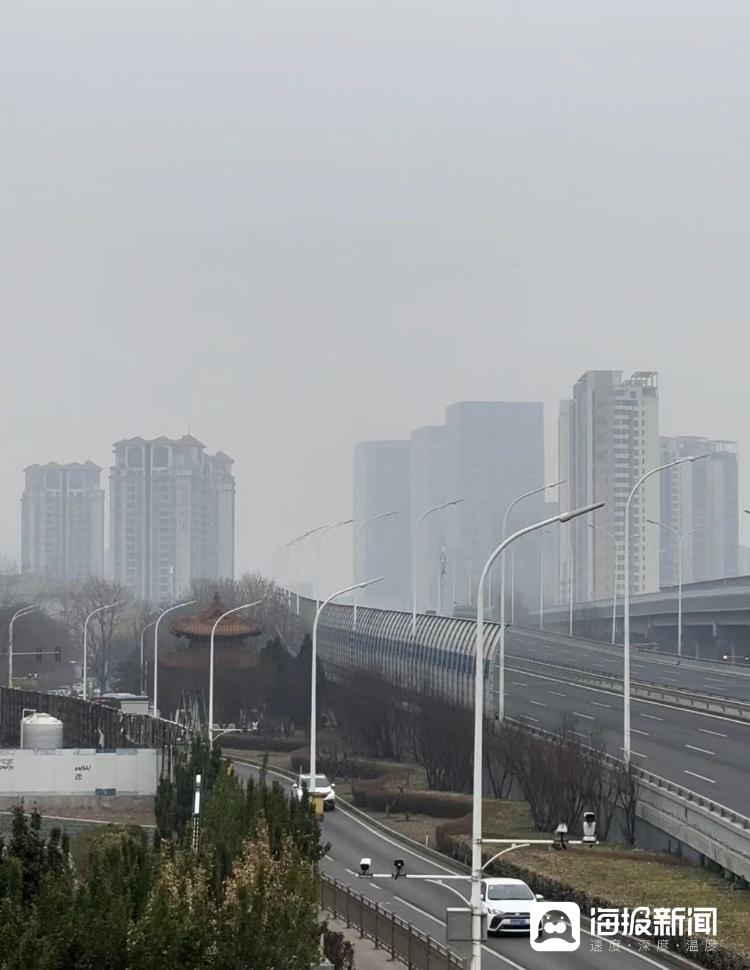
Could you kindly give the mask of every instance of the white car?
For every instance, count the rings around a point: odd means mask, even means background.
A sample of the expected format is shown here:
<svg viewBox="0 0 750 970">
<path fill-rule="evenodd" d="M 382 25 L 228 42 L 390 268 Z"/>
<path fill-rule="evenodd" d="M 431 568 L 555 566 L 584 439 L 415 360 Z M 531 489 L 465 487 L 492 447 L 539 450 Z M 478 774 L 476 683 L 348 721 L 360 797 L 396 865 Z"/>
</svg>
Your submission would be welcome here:
<svg viewBox="0 0 750 970">
<path fill-rule="evenodd" d="M 303 792 L 307 791 L 311 797 L 323 798 L 323 807 L 325 811 L 329 811 L 334 810 L 336 806 L 335 785 L 331 784 L 325 775 L 320 774 L 316 774 L 314 786 L 311 783 L 311 774 L 300 774 L 298 781 L 292 786 L 292 797 L 298 801 L 302 800 Z"/>
<path fill-rule="evenodd" d="M 484 907 L 487 914 L 489 933 L 511 932 L 518 933 L 528 933 L 530 926 L 530 909 L 533 902 L 543 900 L 542 896 L 534 894 L 530 888 L 524 881 L 510 878 L 489 878 L 482 881 L 481 892 Z"/>
</svg>

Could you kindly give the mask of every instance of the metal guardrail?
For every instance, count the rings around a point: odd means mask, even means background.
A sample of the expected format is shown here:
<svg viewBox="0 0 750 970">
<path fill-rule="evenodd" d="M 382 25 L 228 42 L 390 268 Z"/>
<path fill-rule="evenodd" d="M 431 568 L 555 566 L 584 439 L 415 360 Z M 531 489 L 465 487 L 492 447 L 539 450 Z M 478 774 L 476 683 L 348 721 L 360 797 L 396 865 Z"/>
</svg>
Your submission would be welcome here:
<svg viewBox="0 0 750 970">
<path fill-rule="evenodd" d="M 360 937 L 372 939 L 376 949 L 382 948 L 388 951 L 391 960 L 397 959 L 406 964 L 409 970 L 449 970 L 453 968 L 463 968 L 464 961 L 450 950 L 397 915 L 386 910 L 379 904 L 325 874 L 321 874 L 319 883 L 320 893 L 320 905 L 331 913 L 333 917 L 345 921 L 347 927 L 354 927 L 360 931 Z"/>
<path fill-rule="evenodd" d="M 750 703 L 718 694 L 693 691 L 640 680 L 631 680 L 631 696 L 643 699 L 658 701 L 673 707 L 710 712 L 750 722 Z M 562 671 L 569 676 L 575 675 L 576 681 L 586 686 L 591 686 L 622 694 L 623 690 L 623 683 L 621 679 L 612 677 L 610 673 L 594 669 L 587 670 L 558 662 L 536 660 L 509 654 L 507 659 L 514 664 L 527 664 L 533 667 Z"/>
</svg>

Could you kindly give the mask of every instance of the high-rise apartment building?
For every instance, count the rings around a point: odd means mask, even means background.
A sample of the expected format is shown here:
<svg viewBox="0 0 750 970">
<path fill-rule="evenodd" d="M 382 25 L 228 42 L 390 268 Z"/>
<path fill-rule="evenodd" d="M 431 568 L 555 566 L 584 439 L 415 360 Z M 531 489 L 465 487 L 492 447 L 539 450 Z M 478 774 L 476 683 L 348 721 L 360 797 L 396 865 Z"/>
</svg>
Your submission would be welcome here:
<svg viewBox="0 0 750 970">
<path fill-rule="evenodd" d="M 188 589 L 192 580 L 234 577 L 234 508 L 235 484 L 232 472 L 233 459 L 221 451 L 214 455 L 207 454 L 203 444 L 189 434 L 177 440 L 161 437 L 149 441 L 139 437 L 118 441 L 114 446 L 114 463 L 110 472 L 110 532 L 112 576 L 141 599 L 165 603 Z"/>
<path fill-rule="evenodd" d="M 84 463 L 59 464 L 53 461 L 44 465 L 34 464 L 25 469 L 25 488 L 22 498 L 22 572 L 63 583 L 77 581 L 104 574 L 104 493 L 100 486 L 101 468 L 88 460 Z"/>
<path fill-rule="evenodd" d="M 685 538 L 682 549 L 683 581 L 689 583 L 738 575 L 739 520 L 738 462 L 736 442 L 715 440 L 691 436 L 661 437 L 661 463 L 665 464 L 688 456 L 703 455 L 709 456 L 697 462 L 680 465 L 663 473 L 662 481 L 660 521 L 680 534 L 693 533 Z M 678 577 L 678 540 L 669 530 L 660 530 L 660 582 L 662 586 L 676 585 Z"/>
<path fill-rule="evenodd" d="M 354 573 L 357 582 L 383 575 L 383 580 L 361 592 L 358 602 L 387 609 L 408 609 L 411 601 L 410 560 L 410 443 L 405 440 L 364 441 L 354 447 L 354 481 L 353 522 L 354 534 L 358 536 L 354 559 Z M 361 526 L 370 519 L 392 511 L 399 514 L 374 521 L 359 531 Z"/>
<path fill-rule="evenodd" d="M 565 511 L 599 501 L 606 502 L 605 507 L 592 516 L 583 517 L 561 527 L 560 548 L 562 599 L 567 597 L 572 574 L 574 598 L 578 601 L 612 598 L 615 579 L 615 564 L 617 560 L 618 589 L 622 591 L 624 579 L 623 546 L 626 502 L 631 489 L 640 476 L 659 465 L 660 452 L 658 422 L 658 380 L 655 372 L 637 372 L 624 381 L 620 371 L 588 371 L 575 383 L 572 399 L 561 402 L 559 422 L 559 471 L 566 484 L 560 488 L 561 509 Z M 659 519 L 660 509 L 660 476 L 652 476 L 637 492 L 631 505 L 630 544 L 631 592 L 658 590 L 660 540 L 653 527 L 646 525 L 647 518 Z"/>
</svg>

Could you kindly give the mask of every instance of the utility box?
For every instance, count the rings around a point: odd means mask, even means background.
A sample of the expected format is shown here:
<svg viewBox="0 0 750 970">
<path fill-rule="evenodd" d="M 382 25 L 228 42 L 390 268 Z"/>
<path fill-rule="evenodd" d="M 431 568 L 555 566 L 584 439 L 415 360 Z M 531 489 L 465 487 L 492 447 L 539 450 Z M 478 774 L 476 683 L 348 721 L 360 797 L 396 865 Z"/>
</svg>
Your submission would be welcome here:
<svg viewBox="0 0 750 970">
<path fill-rule="evenodd" d="M 454 943 L 472 943 L 472 913 L 470 908 L 460 907 L 448 907 L 446 911 L 446 941 L 452 949 Z M 484 912 L 481 917 L 481 939 L 484 943 L 487 939 L 487 916 Z"/>
</svg>

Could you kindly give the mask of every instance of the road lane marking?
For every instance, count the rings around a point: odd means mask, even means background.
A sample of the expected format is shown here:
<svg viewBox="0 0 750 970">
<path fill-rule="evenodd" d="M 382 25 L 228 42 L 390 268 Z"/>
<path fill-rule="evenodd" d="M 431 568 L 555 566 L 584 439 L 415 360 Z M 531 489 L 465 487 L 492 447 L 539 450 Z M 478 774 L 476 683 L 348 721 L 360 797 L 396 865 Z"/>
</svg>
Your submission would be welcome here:
<svg viewBox="0 0 750 970">
<path fill-rule="evenodd" d="M 356 873 L 352 870 L 348 868 L 345 867 L 345 871 L 352 876 L 356 876 Z"/>
<path fill-rule="evenodd" d="M 414 910 L 424 916 L 445 927 L 445 922 L 439 918 L 428 912 L 420 907 L 413 904 L 401 897 L 393 893 L 393 898 L 402 904 Z"/>
<path fill-rule="evenodd" d="M 590 701 L 590 705 L 604 708 L 611 709 L 612 705 L 594 701 Z"/>
<path fill-rule="evenodd" d="M 516 681 L 512 681 L 512 684 L 517 686 L 528 687 L 528 684 L 523 682 Z"/>
<path fill-rule="evenodd" d="M 632 728 L 631 727 L 631 732 L 634 733 L 647 737 L 649 737 L 651 733 Z"/>
<path fill-rule="evenodd" d="M 529 703 L 536 706 L 547 708 L 548 706 L 547 704 L 533 700 L 529 700 L 528 703 Z"/>
<path fill-rule="evenodd" d="M 648 756 L 631 749 L 631 755 L 636 756 L 642 758 L 647 758 Z M 624 749 L 621 745 L 619 750 L 624 751 Z"/>
<path fill-rule="evenodd" d="M 642 713 L 640 713 L 640 716 L 646 718 L 654 720 L 663 722 L 665 718 L 663 718 L 653 715 Z"/>
<path fill-rule="evenodd" d="M 537 723 L 538 723 L 538 718 L 525 714 L 521 714 L 520 717 L 533 721 Z"/>
<path fill-rule="evenodd" d="M 699 732 L 723 738 L 728 738 L 728 735 L 706 729 L 699 728 L 698 730 Z"/>
<path fill-rule="evenodd" d="M 334 862 L 336 861 L 329 855 L 325 855 L 325 858 L 327 861 Z"/>
<path fill-rule="evenodd" d="M 689 749 L 710 755 L 715 756 L 715 752 L 696 746 L 688 744 L 685 744 L 685 747 Z"/>
<path fill-rule="evenodd" d="M 579 717 L 590 720 L 594 720 L 596 719 L 592 716 L 585 714 L 579 712 L 573 711 L 573 715 Z"/>
<path fill-rule="evenodd" d="M 384 888 L 373 882 L 370 882 L 369 884 L 372 888 L 380 890 Z"/>
<path fill-rule="evenodd" d="M 567 695 L 561 692 L 552 690 L 548 690 L 548 693 L 557 696 L 563 697 L 567 696 Z"/>
<path fill-rule="evenodd" d="M 573 734 L 579 737 L 586 739 L 589 737 L 585 734 L 577 731 L 572 731 Z"/>
<path fill-rule="evenodd" d="M 694 772 L 690 771 L 686 769 L 683 769 L 684 773 L 692 776 L 715 785 L 716 781 L 707 777 Z"/>
</svg>

